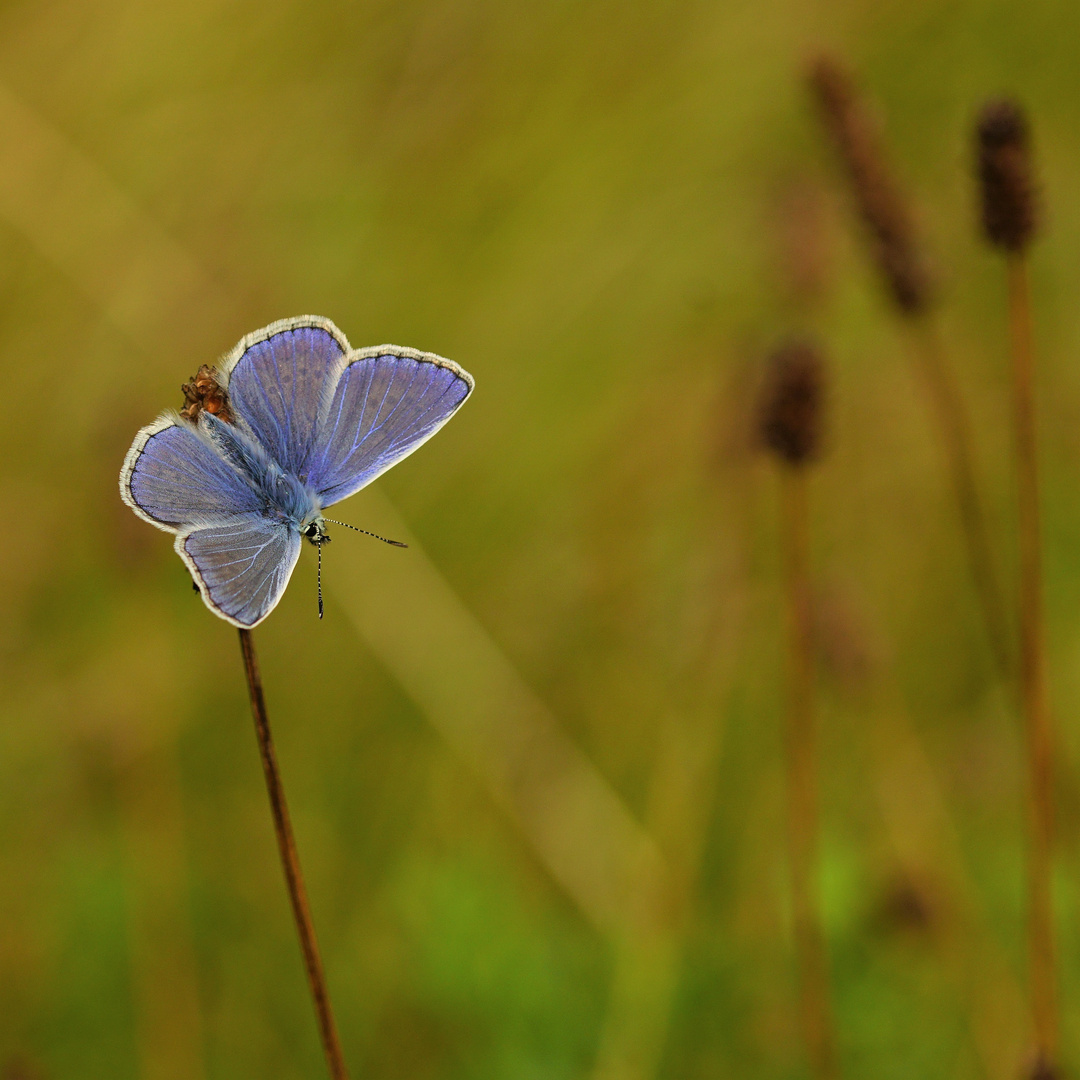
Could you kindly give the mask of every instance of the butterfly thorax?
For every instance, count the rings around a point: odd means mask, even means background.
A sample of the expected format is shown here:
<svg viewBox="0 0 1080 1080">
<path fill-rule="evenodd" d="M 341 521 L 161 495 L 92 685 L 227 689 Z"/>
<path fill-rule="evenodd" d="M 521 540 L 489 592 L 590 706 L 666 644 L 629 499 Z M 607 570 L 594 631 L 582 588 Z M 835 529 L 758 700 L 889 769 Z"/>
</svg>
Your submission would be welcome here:
<svg viewBox="0 0 1080 1080">
<path fill-rule="evenodd" d="M 260 497 L 263 513 L 271 522 L 292 528 L 316 543 L 328 540 L 321 513 L 322 503 L 317 493 L 297 476 L 287 471 L 269 457 L 258 441 L 237 425 L 224 423 L 217 417 L 204 412 L 198 421 L 200 429 L 235 467 Z"/>
<path fill-rule="evenodd" d="M 256 478 L 257 489 L 263 497 L 264 514 L 272 520 L 295 528 L 304 535 L 311 536 L 309 530 L 312 526 L 321 525 L 321 502 L 316 494 L 298 478 L 280 469 L 277 465 L 270 463 L 264 472 Z"/>
</svg>

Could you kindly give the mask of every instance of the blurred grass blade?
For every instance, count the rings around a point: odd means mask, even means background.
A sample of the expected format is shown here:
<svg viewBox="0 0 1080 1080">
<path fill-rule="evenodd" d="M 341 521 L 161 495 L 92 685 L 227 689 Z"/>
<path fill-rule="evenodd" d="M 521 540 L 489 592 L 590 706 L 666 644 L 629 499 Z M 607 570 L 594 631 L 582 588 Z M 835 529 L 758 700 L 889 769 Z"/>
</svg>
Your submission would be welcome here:
<svg viewBox="0 0 1080 1080">
<path fill-rule="evenodd" d="M 142 1080 L 194 1080 L 207 1074 L 202 1059 L 203 1020 L 200 1006 L 193 931 L 187 909 L 188 869 L 185 856 L 186 837 L 179 763 L 172 742 L 146 748 L 120 770 L 121 809 L 130 870 L 130 910 L 132 970 L 140 1012 L 138 1045 Z"/>
<path fill-rule="evenodd" d="M 18 147 L 18 153 L 5 153 L 0 160 L 0 216 L 17 229 L 83 293 L 102 308 L 103 313 L 117 327 L 144 344 L 167 333 L 180 336 L 179 346 L 208 340 L 228 324 L 229 300 L 192 257 L 131 200 L 125 191 L 67 137 L 18 100 L 0 82 L 0 138 L 5 146 Z"/>
<path fill-rule="evenodd" d="M 409 553 L 392 552 L 377 544 L 358 545 L 335 568 L 329 583 L 369 646 L 442 735 L 518 823 L 551 874 L 597 926 L 608 931 L 650 927 L 662 916 L 667 875 L 658 849 L 599 772 L 565 733 L 423 552 L 415 537 L 379 489 L 367 489 L 358 499 L 365 522 L 373 522 L 376 531 L 408 541 Z"/>
<path fill-rule="evenodd" d="M 713 566 L 704 579 L 711 614 L 700 638 L 672 673 L 669 711 L 656 726 L 660 736 L 650 777 L 645 823 L 667 859 L 673 897 L 670 917 L 635 935 L 624 934 L 615 939 L 612 983 L 591 1080 L 650 1080 L 660 1072 L 675 1015 L 688 933 L 692 926 L 700 872 L 714 805 L 726 727 L 724 703 L 752 650 L 746 631 L 751 557 L 754 547 L 749 432 L 738 423 L 751 412 L 747 398 L 750 388 L 739 371 L 723 390 L 717 427 L 727 435 L 726 452 L 712 462 L 708 477 L 703 534 L 708 540 Z"/>
</svg>

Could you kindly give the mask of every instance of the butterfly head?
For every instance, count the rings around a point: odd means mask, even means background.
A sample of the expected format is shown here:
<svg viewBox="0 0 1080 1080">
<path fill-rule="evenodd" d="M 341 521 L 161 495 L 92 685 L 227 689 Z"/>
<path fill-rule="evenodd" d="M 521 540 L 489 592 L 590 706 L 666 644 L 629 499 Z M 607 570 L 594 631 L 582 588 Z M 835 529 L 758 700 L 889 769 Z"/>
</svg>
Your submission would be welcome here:
<svg viewBox="0 0 1080 1080">
<path fill-rule="evenodd" d="M 315 517 L 300 528 L 301 535 L 307 537 L 311 543 L 317 546 L 330 541 L 330 537 L 326 528 L 325 522 L 321 515 Z"/>
</svg>

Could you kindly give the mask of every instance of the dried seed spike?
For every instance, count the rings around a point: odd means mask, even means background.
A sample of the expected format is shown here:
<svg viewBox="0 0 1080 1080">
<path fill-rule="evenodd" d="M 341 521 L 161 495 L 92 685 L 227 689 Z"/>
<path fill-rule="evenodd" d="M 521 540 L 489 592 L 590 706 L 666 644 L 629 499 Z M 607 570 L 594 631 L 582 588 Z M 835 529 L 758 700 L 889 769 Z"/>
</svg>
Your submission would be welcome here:
<svg viewBox="0 0 1080 1080">
<path fill-rule="evenodd" d="M 1042 1057 L 1040 1055 L 1033 1065 L 1027 1075 L 1027 1080 L 1061 1080 L 1061 1073 L 1052 1065 Z"/>
<path fill-rule="evenodd" d="M 856 205 L 870 237 L 872 254 L 892 298 L 904 315 L 913 316 L 925 311 L 932 299 L 931 283 L 918 247 L 910 213 L 887 163 L 873 118 L 859 97 L 851 75 L 831 57 L 821 55 L 810 65 L 808 82 L 824 124 L 833 140 L 849 180 Z"/>
<path fill-rule="evenodd" d="M 759 426 L 762 442 L 790 466 L 802 466 L 817 456 L 819 450 L 823 400 L 823 364 L 817 349 L 807 342 L 791 342 L 780 347 L 771 356 L 759 413 Z"/>
<path fill-rule="evenodd" d="M 978 172 L 981 194 L 983 227 L 989 242 L 1008 251 L 1017 252 L 1023 250 L 1033 237 L 1036 224 L 1035 192 L 1032 171 L 1029 128 L 1025 113 L 1018 103 L 1007 98 L 988 102 L 980 112 L 977 123 Z"/>
<path fill-rule="evenodd" d="M 203 364 L 198 370 L 197 374 L 188 382 L 181 386 L 186 405 L 180 410 L 180 417 L 196 422 L 201 411 L 205 411 L 215 415 L 227 423 L 234 423 L 235 419 L 230 406 L 227 392 L 218 382 L 216 368 Z"/>
<path fill-rule="evenodd" d="M 877 922 L 882 930 L 907 932 L 918 934 L 931 934 L 939 920 L 939 914 L 933 893 L 924 882 L 919 881 L 906 874 L 902 874 L 889 883 L 878 905 Z"/>
</svg>

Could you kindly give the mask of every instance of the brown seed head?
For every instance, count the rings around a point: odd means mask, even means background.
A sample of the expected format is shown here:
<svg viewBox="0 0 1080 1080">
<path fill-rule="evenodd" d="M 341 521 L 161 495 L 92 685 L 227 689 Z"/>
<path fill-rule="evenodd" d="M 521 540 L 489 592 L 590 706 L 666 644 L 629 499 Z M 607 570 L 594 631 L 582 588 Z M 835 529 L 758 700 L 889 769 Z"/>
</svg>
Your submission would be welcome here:
<svg viewBox="0 0 1080 1080">
<path fill-rule="evenodd" d="M 216 368 L 206 365 L 202 365 L 195 376 L 181 387 L 186 402 L 180 413 L 180 417 L 195 422 L 202 411 L 214 414 L 227 423 L 235 422 L 226 390 L 218 383 Z"/>
<path fill-rule="evenodd" d="M 890 932 L 906 932 L 916 934 L 928 934 L 933 932 L 939 920 L 939 914 L 933 893 L 923 884 L 903 874 L 890 883 L 879 902 L 876 921 L 881 929 Z"/>
<path fill-rule="evenodd" d="M 979 114 L 977 125 L 978 170 L 982 202 L 982 220 L 985 233 L 991 243 L 1008 251 L 1016 252 L 1024 249 L 1032 238 L 1036 224 L 1035 195 L 1032 170 L 1029 128 L 1025 113 L 1015 101 L 1004 99 L 987 103 Z"/>
<path fill-rule="evenodd" d="M 1039 1055 L 1026 1074 L 1025 1080 L 1061 1080 L 1062 1075 L 1058 1069 L 1040 1055 Z"/>
<path fill-rule="evenodd" d="M 823 392 L 823 364 L 815 347 L 805 342 L 793 342 L 780 347 L 770 358 L 759 414 L 760 437 L 763 443 L 790 466 L 802 466 L 816 457 L 819 450 Z"/>
<path fill-rule="evenodd" d="M 925 311 L 932 299 L 932 287 L 915 235 L 911 215 L 885 158 L 876 124 L 858 94 L 850 74 L 831 57 L 821 56 L 813 62 L 808 73 L 808 82 L 823 122 L 835 145 L 849 181 L 853 197 L 870 239 L 872 255 L 892 299 L 904 315 L 913 316 Z"/>
</svg>

